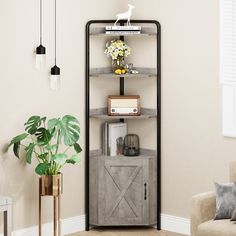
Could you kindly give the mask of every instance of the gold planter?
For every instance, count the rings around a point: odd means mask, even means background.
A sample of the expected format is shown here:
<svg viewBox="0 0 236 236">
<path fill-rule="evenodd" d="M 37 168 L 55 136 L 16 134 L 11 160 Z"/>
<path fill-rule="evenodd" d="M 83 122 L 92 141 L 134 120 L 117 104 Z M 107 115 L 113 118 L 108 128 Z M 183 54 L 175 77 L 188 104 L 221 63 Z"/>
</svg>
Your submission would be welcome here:
<svg viewBox="0 0 236 236">
<path fill-rule="evenodd" d="M 54 208 L 53 215 L 53 235 L 56 236 L 61 236 L 61 221 L 60 217 L 61 213 L 61 203 L 62 185 L 63 177 L 62 179 L 62 174 L 57 174 L 59 175 L 44 175 L 39 178 L 39 227 L 38 236 L 42 236 L 42 203 L 41 201 L 42 197 L 47 196 L 52 196 L 53 198 L 53 210 Z"/>
<path fill-rule="evenodd" d="M 62 182 L 63 178 L 62 174 L 57 174 L 59 175 L 44 175 L 40 177 L 40 182 L 39 191 L 41 196 L 57 196 L 61 194 L 62 194 Z"/>
</svg>

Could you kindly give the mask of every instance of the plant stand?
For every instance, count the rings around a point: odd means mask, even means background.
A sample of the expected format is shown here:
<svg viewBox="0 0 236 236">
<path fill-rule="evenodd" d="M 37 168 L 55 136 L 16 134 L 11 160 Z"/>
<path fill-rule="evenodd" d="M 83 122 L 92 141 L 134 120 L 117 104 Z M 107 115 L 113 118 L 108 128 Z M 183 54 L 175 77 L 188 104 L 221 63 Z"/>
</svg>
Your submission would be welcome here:
<svg viewBox="0 0 236 236">
<path fill-rule="evenodd" d="M 53 181 L 47 180 L 46 185 L 45 184 L 44 178 L 42 177 L 39 178 L 39 230 L 37 235 L 42 236 L 42 197 L 47 196 L 52 196 L 53 198 L 53 236 L 61 236 L 61 199 L 62 187 L 61 189 L 62 182 L 60 177 L 56 176 L 51 176 Z M 52 190 L 50 192 L 49 188 L 50 189 Z"/>
</svg>

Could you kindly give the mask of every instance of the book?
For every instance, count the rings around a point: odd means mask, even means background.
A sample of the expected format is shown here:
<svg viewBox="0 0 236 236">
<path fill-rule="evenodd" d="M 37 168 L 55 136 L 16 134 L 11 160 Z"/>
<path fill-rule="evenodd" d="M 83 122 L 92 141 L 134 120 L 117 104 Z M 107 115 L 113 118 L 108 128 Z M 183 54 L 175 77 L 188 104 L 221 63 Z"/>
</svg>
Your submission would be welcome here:
<svg viewBox="0 0 236 236">
<path fill-rule="evenodd" d="M 102 125 L 102 151 L 103 155 L 107 156 L 108 154 L 108 124 L 110 123 L 106 122 Z"/>
<path fill-rule="evenodd" d="M 108 155 L 113 156 L 115 156 L 123 154 L 123 147 L 122 143 L 124 140 L 125 135 L 127 135 L 127 125 L 128 124 L 119 122 L 120 123 L 109 123 L 108 126 Z"/>
<path fill-rule="evenodd" d="M 141 31 L 141 26 L 106 26 L 106 31 Z"/>
<path fill-rule="evenodd" d="M 134 34 L 133 35 L 142 33 L 139 31 L 106 31 L 106 34 L 111 34 L 115 35 L 113 34 L 122 35 L 120 34 L 125 35 L 130 35 Z"/>
</svg>

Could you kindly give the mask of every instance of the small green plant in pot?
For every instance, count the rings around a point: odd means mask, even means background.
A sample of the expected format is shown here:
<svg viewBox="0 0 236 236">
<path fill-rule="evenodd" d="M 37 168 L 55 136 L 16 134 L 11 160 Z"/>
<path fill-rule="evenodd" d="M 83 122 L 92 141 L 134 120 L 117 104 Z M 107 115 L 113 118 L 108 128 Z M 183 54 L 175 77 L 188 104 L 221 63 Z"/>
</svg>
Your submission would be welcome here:
<svg viewBox="0 0 236 236">
<path fill-rule="evenodd" d="M 78 142 L 80 135 L 80 126 L 78 120 L 74 117 L 70 115 L 67 115 L 61 118 L 54 118 L 47 121 L 47 117 L 34 116 L 30 117 L 24 125 L 25 127 L 25 132 L 13 138 L 8 146 L 13 147 L 13 151 L 16 157 L 20 159 L 20 151 L 22 147 L 25 151 L 25 158 L 27 163 L 31 165 L 33 157 L 37 159 L 38 163 L 34 171 L 39 175 L 40 175 L 42 180 L 46 178 L 46 183 L 43 183 L 44 189 L 40 190 L 43 195 L 53 195 L 50 189 L 54 185 L 53 180 L 57 180 L 56 176 L 60 178 L 61 169 L 67 164 L 76 164 L 80 161 L 79 154 L 82 150 Z M 68 155 L 69 149 L 73 149 L 74 153 L 73 155 Z"/>
</svg>

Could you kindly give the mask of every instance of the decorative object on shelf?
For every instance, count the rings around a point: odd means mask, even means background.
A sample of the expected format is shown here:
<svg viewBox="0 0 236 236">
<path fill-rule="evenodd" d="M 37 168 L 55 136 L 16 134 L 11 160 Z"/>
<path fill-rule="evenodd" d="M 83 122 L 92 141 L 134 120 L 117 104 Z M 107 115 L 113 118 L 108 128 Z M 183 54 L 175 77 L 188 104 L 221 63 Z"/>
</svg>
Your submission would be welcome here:
<svg viewBox="0 0 236 236">
<path fill-rule="evenodd" d="M 105 31 L 106 34 L 111 35 L 132 35 L 141 34 L 141 26 L 106 26 Z"/>
<path fill-rule="evenodd" d="M 109 55 L 112 59 L 112 66 L 115 74 L 124 74 L 126 73 L 125 64 L 125 57 L 129 57 L 127 56 L 130 55 L 131 51 L 131 49 L 126 43 L 121 40 L 113 40 L 111 41 L 106 43 L 106 48 L 104 52 L 109 58 Z"/>
<path fill-rule="evenodd" d="M 133 64 L 132 63 L 128 63 L 127 65 L 126 63 L 126 69 L 128 74 L 139 74 L 139 71 L 133 68 Z"/>
<path fill-rule="evenodd" d="M 57 0 L 55 0 L 55 34 L 54 38 L 55 42 L 55 64 L 51 69 L 50 86 L 52 90 L 56 90 L 60 89 L 61 85 L 60 70 L 60 69 L 57 65 Z"/>
<path fill-rule="evenodd" d="M 139 156 L 140 154 L 140 150 L 139 139 L 138 135 L 134 134 L 129 134 L 125 136 L 124 141 L 124 155 L 127 156 Z"/>
<path fill-rule="evenodd" d="M 111 95 L 109 96 L 108 97 L 108 115 L 113 116 L 120 116 L 124 115 L 131 116 L 136 116 L 140 115 L 140 96 L 138 95 L 124 95 L 116 96 Z"/>
<path fill-rule="evenodd" d="M 78 142 L 80 135 L 80 126 L 78 121 L 74 116 L 67 115 L 62 118 L 55 118 L 51 119 L 46 122 L 46 117 L 34 116 L 30 117 L 24 125 L 25 127 L 25 132 L 13 138 L 8 146 L 9 147 L 13 146 L 13 150 L 16 157 L 20 159 L 20 147 L 24 147 L 26 163 L 31 164 L 33 158 L 36 158 L 38 162 L 35 172 L 40 175 L 39 182 L 39 236 L 41 236 L 41 196 L 54 196 L 54 234 L 58 230 L 60 236 L 60 200 L 62 180 L 60 170 L 67 164 L 76 164 L 80 162 L 79 154 L 82 150 Z M 74 155 L 67 155 L 68 150 L 74 148 Z M 64 145 L 66 146 L 65 150 L 62 150 Z M 25 144 L 21 144 L 24 139 Z M 58 222 L 59 227 L 56 226 Z"/>
<path fill-rule="evenodd" d="M 36 49 L 35 61 L 35 65 L 36 69 L 40 70 L 44 68 L 46 63 L 46 47 L 43 46 L 43 44 L 42 40 L 43 42 L 42 38 L 43 40 L 42 33 L 43 29 L 42 16 L 42 1 L 44 0 L 39 0 L 40 4 L 40 44 Z"/>
<path fill-rule="evenodd" d="M 122 137 L 120 137 L 116 139 L 117 147 L 117 155 L 123 155 L 124 143 L 124 138 Z"/>
<path fill-rule="evenodd" d="M 136 7 L 132 6 L 134 5 L 128 4 L 128 11 L 123 13 L 118 14 L 116 15 L 117 19 L 115 23 L 114 24 L 115 27 L 116 25 L 118 22 L 118 21 L 123 20 L 127 20 L 127 26 L 132 24 L 130 24 L 130 20 L 132 15 L 132 10 Z"/>
<path fill-rule="evenodd" d="M 123 155 L 124 139 L 124 138 L 127 133 L 127 125 L 126 123 L 118 122 L 120 123 L 109 122 L 105 122 L 102 126 L 102 154 L 105 156 L 110 156 Z"/>
<path fill-rule="evenodd" d="M 117 141 L 120 141 L 121 138 L 123 140 L 127 133 L 127 124 L 125 123 L 120 122 L 118 123 L 109 123 L 108 126 L 108 151 L 109 149 L 108 155 L 110 156 L 114 156 L 121 155 L 121 151 L 122 153 L 123 151 L 123 145 L 122 147 L 122 151 L 120 149 L 117 144 L 118 144 Z"/>
</svg>

